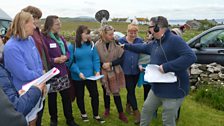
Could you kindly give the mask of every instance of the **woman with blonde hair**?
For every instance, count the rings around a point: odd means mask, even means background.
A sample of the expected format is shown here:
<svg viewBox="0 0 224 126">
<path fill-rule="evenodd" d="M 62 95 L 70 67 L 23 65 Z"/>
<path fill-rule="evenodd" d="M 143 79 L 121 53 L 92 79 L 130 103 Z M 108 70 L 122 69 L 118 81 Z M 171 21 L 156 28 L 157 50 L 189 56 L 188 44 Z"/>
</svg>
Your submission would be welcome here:
<svg viewBox="0 0 224 126">
<path fill-rule="evenodd" d="M 32 36 L 32 37 L 34 40 L 36 47 L 37 48 L 41 58 L 43 66 L 43 71 L 46 72 L 50 69 L 49 62 L 50 62 L 49 59 L 48 51 L 46 45 L 43 40 L 43 37 L 40 31 L 40 19 L 42 16 L 42 12 L 39 8 L 32 6 L 28 6 L 22 9 L 23 11 L 28 12 L 32 15 L 34 19 L 34 23 L 35 27 L 34 32 Z M 36 124 L 37 126 L 41 126 L 43 112 L 45 104 L 45 101 L 43 107 L 43 108 L 38 114 L 38 116 Z"/>
<path fill-rule="evenodd" d="M 127 93 L 127 99 L 126 110 L 129 114 L 131 110 L 130 106 L 133 109 L 135 118 L 135 124 L 139 124 L 140 122 L 140 113 L 138 109 L 137 100 L 136 101 L 135 89 L 138 81 L 140 70 L 139 72 L 138 64 L 139 54 L 128 50 L 125 50 L 124 59 L 122 66 L 125 76 L 126 87 Z M 127 30 L 127 35 L 118 40 L 121 44 L 125 44 L 127 43 L 132 44 L 136 44 L 143 43 L 142 39 L 138 37 L 138 25 L 134 24 L 129 24 Z"/>
<path fill-rule="evenodd" d="M 116 44 L 113 35 L 114 37 L 114 29 L 112 26 L 104 25 L 100 30 L 100 40 L 97 41 L 96 46 L 100 58 L 101 66 L 101 72 L 104 76 L 105 77 L 101 79 L 102 86 L 103 84 L 104 102 L 105 109 L 104 116 L 108 118 L 110 111 L 110 95 L 111 93 L 114 97 L 114 101 L 116 106 L 119 113 L 119 119 L 126 123 L 129 121 L 123 112 L 123 109 L 121 100 L 120 95 L 120 88 L 125 86 L 125 80 L 124 75 L 122 69 L 120 65 L 122 63 L 123 59 L 123 55 L 124 51 L 120 46 Z"/>
<path fill-rule="evenodd" d="M 35 27 L 33 23 L 34 22 L 33 18 L 31 14 L 23 11 L 20 11 L 15 17 L 12 23 L 11 30 L 11 36 L 10 38 L 5 45 L 4 50 L 4 63 L 5 67 L 10 73 L 12 77 L 12 81 L 14 85 L 15 89 L 19 94 L 24 91 L 22 89 L 22 85 L 23 85 L 34 80 L 35 79 L 41 76 L 43 73 L 42 63 L 38 52 L 33 39 L 31 36 L 33 33 Z M 29 102 L 24 103 L 23 107 L 24 106 L 34 106 L 30 108 L 32 108 L 36 105 L 39 100 L 41 93 L 42 90 L 44 90 L 44 85 L 41 86 L 37 88 L 33 85 L 33 93 L 32 93 L 35 97 L 31 98 L 37 100 L 32 100 Z M 16 99 L 12 99 L 12 103 L 17 103 Z M 35 121 L 31 121 L 33 122 L 29 125 L 35 125 Z M 26 99 L 28 99 L 32 96 L 28 96 L 30 97 Z M 28 113 L 30 112 L 26 112 L 26 114 Z M 28 122 L 30 121 L 32 120 L 28 120 Z M 25 108 L 20 108 L 23 109 Z"/>
</svg>

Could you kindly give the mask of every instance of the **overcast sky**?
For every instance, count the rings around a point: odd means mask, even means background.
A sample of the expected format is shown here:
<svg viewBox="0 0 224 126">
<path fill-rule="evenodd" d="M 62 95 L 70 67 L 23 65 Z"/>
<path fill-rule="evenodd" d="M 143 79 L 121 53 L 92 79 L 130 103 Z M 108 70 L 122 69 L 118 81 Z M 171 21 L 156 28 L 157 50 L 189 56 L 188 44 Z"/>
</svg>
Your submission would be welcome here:
<svg viewBox="0 0 224 126">
<path fill-rule="evenodd" d="M 70 17 L 87 16 L 94 17 L 95 13 L 99 10 L 104 9 L 109 10 L 111 18 L 118 17 L 131 17 L 129 18 L 138 17 L 146 17 L 151 18 L 149 17 L 161 15 L 166 17 L 169 19 L 205 19 L 205 18 L 209 19 L 213 19 L 224 18 L 224 0 L 110 0 L 112 1 L 106 0 L 0 0 L 0 8 L 4 10 L 7 13 L 13 18 L 17 12 L 18 12 L 23 8 L 29 5 L 35 6 L 41 9 L 43 13 L 43 17 L 45 17 L 52 14 L 57 15 L 61 17 Z"/>
</svg>

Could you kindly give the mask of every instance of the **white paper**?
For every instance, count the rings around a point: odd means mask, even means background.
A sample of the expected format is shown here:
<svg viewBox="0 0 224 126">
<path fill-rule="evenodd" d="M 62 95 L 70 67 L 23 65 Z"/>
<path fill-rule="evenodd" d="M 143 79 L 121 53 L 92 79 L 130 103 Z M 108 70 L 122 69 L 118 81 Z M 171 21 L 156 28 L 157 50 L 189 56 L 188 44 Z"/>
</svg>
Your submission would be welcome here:
<svg viewBox="0 0 224 126">
<path fill-rule="evenodd" d="M 60 71 L 56 68 L 55 67 L 53 68 L 49 71 L 40 77 L 31 82 L 26 84 L 22 86 L 22 88 L 25 92 L 24 94 L 27 92 L 32 85 L 36 85 L 40 84 L 45 83 L 49 80 L 56 75 L 60 73 Z M 33 109 L 32 107 L 32 110 L 28 113 L 26 117 L 26 121 L 29 122 L 33 120 L 37 117 L 37 113 L 42 110 L 43 106 L 43 102 L 45 98 L 46 97 L 42 96 L 37 103 Z M 50 86 L 51 85 L 46 85 L 47 89 L 46 93 L 48 93 Z"/>
<path fill-rule="evenodd" d="M 49 80 L 56 75 L 60 73 L 60 71 L 56 68 L 55 67 L 53 68 L 46 73 L 40 77 L 28 83 L 23 85 L 22 87 L 22 91 L 23 90 L 26 92 L 20 95 L 22 95 L 26 93 L 32 85 L 36 85 L 40 84 L 45 83 Z M 45 98 L 46 97 L 42 96 L 37 103 L 34 108 L 33 107 L 31 111 L 30 111 L 26 117 L 26 121 L 29 122 L 33 120 L 37 117 L 37 113 L 43 108 L 43 102 Z M 48 93 L 50 86 L 51 85 L 46 85 L 47 89 L 47 92 L 45 93 Z"/>
<path fill-rule="evenodd" d="M 56 75 L 60 73 L 60 71 L 56 68 L 55 67 L 53 68 L 46 73 L 40 77 L 26 84 L 25 83 L 22 87 L 22 90 L 26 91 L 30 90 L 29 89 L 32 85 L 36 85 L 40 84 L 45 83 L 49 80 Z"/>
<path fill-rule="evenodd" d="M 104 75 L 99 75 L 101 76 L 91 76 L 86 78 L 86 79 L 91 80 L 96 80 L 100 79 L 104 77 Z"/>
<path fill-rule="evenodd" d="M 177 78 L 174 73 L 175 72 L 161 73 L 161 71 L 160 73 L 159 66 L 157 65 L 150 64 L 146 66 L 145 74 L 144 76 L 144 80 L 150 83 L 170 83 L 177 82 Z"/>
<path fill-rule="evenodd" d="M 45 97 L 40 98 L 39 100 L 33 109 L 27 114 L 26 119 L 26 120 L 28 123 L 33 120 L 37 117 L 37 113 L 42 110 L 43 106 L 43 102 L 45 99 Z M 51 85 L 46 85 L 47 87 L 47 92 L 49 90 L 50 86 Z"/>
</svg>

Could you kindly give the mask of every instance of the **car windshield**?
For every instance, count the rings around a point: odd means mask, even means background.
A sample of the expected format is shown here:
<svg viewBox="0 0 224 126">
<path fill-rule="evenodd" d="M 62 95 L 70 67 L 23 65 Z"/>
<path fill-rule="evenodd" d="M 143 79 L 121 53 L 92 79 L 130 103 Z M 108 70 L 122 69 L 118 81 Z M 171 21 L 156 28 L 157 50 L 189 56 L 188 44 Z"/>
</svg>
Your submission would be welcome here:
<svg viewBox="0 0 224 126">
<path fill-rule="evenodd" d="M 204 46 L 202 47 L 224 47 L 224 30 L 216 30 L 218 31 L 214 31 L 207 34 L 200 39 L 200 43 Z"/>
<path fill-rule="evenodd" d="M 3 35 L 5 34 L 8 28 L 11 21 L 5 20 L 1 20 L 0 18 L 0 31 L 1 33 L 0 34 Z"/>
</svg>

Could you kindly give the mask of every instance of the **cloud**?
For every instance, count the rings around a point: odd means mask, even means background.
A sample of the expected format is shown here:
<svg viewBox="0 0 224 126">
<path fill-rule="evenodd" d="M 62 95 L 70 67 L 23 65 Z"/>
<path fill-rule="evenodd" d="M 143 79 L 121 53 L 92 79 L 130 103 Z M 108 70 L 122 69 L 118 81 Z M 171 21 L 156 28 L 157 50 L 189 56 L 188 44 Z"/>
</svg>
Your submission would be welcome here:
<svg viewBox="0 0 224 126">
<path fill-rule="evenodd" d="M 181 19 L 206 18 L 210 19 L 217 18 L 223 18 L 224 12 L 223 0 L 199 0 L 195 1 L 191 0 L 180 0 L 182 1 L 176 0 L 157 0 L 153 1 L 145 0 L 138 1 L 134 0 L 115 0 L 111 1 L 99 0 L 91 1 L 93 0 L 75 0 L 77 1 L 72 0 L 60 1 L 46 0 L 48 1 L 40 0 L 39 1 L 33 0 L 20 0 L 19 2 L 15 0 L 6 1 L 0 0 L 1 6 L 0 4 L 1 9 L 5 11 L 12 17 L 23 8 L 28 5 L 32 5 L 37 7 L 41 9 L 43 13 L 43 18 L 51 14 L 52 14 L 64 17 L 90 16 L 93 17 L 98 10 L 105 9 L 109 11 L 111 18 L 116 17 L 128 17 L 132 18 L 136 16 L 139 17 L 147 17 L 149 18 L 153 16 L 163 15 L 169 19 Z M 13 6 L 13 8 L 9 7 Z"/>
<path fill-rule="evenodd" d="M 224 14 L 224 7 L 222 6 L 194 6 L 196 7 L 180 8 L 158 8 L 157 10 L 153 9 L 149 10 L 145 9 L 145 10 L 136 11 L 135 14 L 139 16 L 146 17 L 151 17 L 161 15 L 167 17 L 169 19 L 195 19 L 193 18 L 204 19 L 206 18 L 211 19 L 218 18 L 222 18 Z"/>
<path fill-rule="evenodd" d="M 84 1 L 84 4 L 92 6 L 96 4 L 97 3 L 95 3 L 91 1 Z"/>
</svg>

